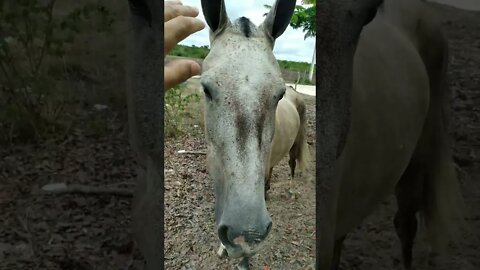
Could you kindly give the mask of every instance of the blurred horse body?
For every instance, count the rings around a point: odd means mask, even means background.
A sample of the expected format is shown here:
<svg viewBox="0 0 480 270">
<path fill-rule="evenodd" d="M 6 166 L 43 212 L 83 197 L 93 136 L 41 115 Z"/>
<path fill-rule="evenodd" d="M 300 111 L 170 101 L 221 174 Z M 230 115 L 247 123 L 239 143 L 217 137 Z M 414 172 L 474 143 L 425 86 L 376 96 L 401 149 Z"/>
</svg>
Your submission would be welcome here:
<svg viewBox="0 0 480 270">
<path fill-rule="evenodd" d="M 295 175 L 295 169 L 298 167 L 302 172 L 306 167 L 310 158 L 307 140 L 307 130 L 306 107 L 305 102 L 298 92 L 287 86 L 286 94 L 280 101 L 276 110 L 275 129 L 269 163 L 265 185 L 265 195 L 267 198 L 267 191 L 270 187 L 270 181 L 273 169 L 288 153 L 292 179 Z"/>
<path fill-rule="evenodd" d="M 442 252 L 450 240 L 455 239 L 461 217 L 461 197 L 449 143 L 448 126 L 448 101 L 450 93 L 447 80 L 448 46 L 439 23 L 432 15 L 424 2 L 417 0 L 386 0 L 376 9 L 376 16 L 361 30 L 353 59 L 351 99 L 351 119 L 344 147 L 337 161 L 334 179 L 335 187 L 330 194 L 327 211 L 332 215 L 326 220 L 322 220 L 334 233 L 333 259 L 330 266 L 337 269 L 344 238 L 392 192 L 396 195 L 398 210 L 394 219 L 395 228 L 401 243 L 404 268 L 410 270 L 412 263 L 412 250 L 418 226 L 416 214 L 419 213 L 425 224 L 433 255 Z M 333 252 L 328 245 L 320 245 L 321 252 Z"/>
</svg>

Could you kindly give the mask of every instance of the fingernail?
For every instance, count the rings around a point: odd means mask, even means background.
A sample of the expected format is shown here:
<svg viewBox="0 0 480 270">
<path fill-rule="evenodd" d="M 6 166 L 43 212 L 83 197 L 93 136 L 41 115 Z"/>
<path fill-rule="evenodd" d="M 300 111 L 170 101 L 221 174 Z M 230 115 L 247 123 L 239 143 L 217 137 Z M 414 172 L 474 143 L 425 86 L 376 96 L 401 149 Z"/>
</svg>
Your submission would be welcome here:
<svg viewBox="0 0 480 270">
<path fill-rule="evenodd" d="M 193 63 L 191 67 L 192 67 L 192 73 L 196 75 L 200 75 L 201 73 L 201 65 L 199 63 L 195 62 L 196 63 Z"/>
</svg>

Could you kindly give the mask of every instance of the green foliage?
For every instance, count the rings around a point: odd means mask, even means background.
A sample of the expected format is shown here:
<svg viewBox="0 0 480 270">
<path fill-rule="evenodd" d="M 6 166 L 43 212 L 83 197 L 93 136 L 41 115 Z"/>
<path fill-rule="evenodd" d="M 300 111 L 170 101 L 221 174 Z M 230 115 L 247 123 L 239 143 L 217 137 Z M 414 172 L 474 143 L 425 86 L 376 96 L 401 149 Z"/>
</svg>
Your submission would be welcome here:
<svg viewBox="0 0 480 270">
<path fill-rule="evenodd" d="M 298 62 L 282 60 L 278 60 L 279 66 L 280 64 L 281 69 L 284 69 L 294 71 L 308 71 L 310 66 L 311 65 L 305 62 Z"/>
<path fill-rule="evenodd" d="M 305 8 L 305 7 L 297 5 L 295 9 L 294 13 L 291 19 L 290 25 L 295 29 L 302 28 L 302 31 L 305 33 L 304 38 L 305 39 L 309 37 L 316 37 L 316 4 Z"/>
<path fill-rule="evenodd" d="M 66 89 L 60 89 L 57 84 L 57 80 L 49 74 L 49 60 L 62 58 L 68 49 L 68 45 L 74 42 L 76 35 L 85 30 L 91 31 L 92 27 L 101 31 L 108 31 L 113 21 L 108 11 L 104 6 L 97 4 L 87 4 L 64 15 L 54 16 L 55 0 L 40 1 L 36 0 L 5 0 L 0 3 L 0 106 L 3 110 L 0 114 L 0 125 L 3 130 L 9 130 L 8 134 L 2 133 L 0 140 L 17 138 L 23 141 L 29 141 L 43 138 L 49 133 L 56 132 L 62 126 L 58 119 L 63 115 L 65 102 L 68 98 L 68 93 Z"/>
<path fill-rule="evenodd" d="M 196 103 L 200 102 L 200 97 L 197 93 L 189 94 L 182 94 L 186 83 L 175 87 L 165 92 L 165 96 L 164 98 L 165 102 L 164 115 L 164 131 L 165 137 L 173 137 L 175 138 L 179 136 L 184 135 L 186 131 L 184 125 L 187 118 L 192 118 L 189 112 L 189 107 Z"/>
<path fill-rule="evenodd" d="M 304 5 L 312 5 L 307 7 L 304 7 L 300 5 L 296 5 L 295 10 L 293 14 L 290 22 L 290 26 L 295 29 L 302 28 L 302 30 L 305 34 L 304 39 L 311 37 L 316 37 L 316 0 L 303 0 L 302 3 Z M 265 8 L 270 9 L 273 7 L 269 5 L 264 5 Z M 265 17 L 268 13 L 264 13 Z"/>
<path fill-rule="evenodd" d="M 309 85 L 315 85 L 314 83 L 307 78 L 300 78 L 300 81 L 299 79 L 298 84 Z"/>
<path fill-rule="evenodd" d="M 182 45 L 178 45 L 174 47 L 174 48 L 170 53 L 170 55 L 183 57 L 194 58 L 203 59 L 208 55 L 209 51 L 208 47 L 206 46 L 196 47 L 195 45 L 189 46 Z"/>
</svg>

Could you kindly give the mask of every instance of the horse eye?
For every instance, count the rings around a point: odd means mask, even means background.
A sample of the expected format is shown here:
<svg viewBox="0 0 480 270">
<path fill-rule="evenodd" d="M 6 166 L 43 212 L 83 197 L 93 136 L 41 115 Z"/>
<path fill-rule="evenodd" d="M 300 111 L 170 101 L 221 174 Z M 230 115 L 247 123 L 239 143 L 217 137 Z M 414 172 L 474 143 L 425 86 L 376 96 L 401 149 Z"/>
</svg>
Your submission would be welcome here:
<svg viewBox="0 0 480 270">
<path fill-rule="evenodd" d="M 205 86 L 203 86 L 203 89 L 206 97 L 210 100 L 212 99 L 211 93 L 209 88 Z"/>
<path fill-rule="evenodd" d="M 282 93 L 276 96 L 276 102 L 278 103 L 285 95 L 286 91 L 283 91 Z"/>
</svg>

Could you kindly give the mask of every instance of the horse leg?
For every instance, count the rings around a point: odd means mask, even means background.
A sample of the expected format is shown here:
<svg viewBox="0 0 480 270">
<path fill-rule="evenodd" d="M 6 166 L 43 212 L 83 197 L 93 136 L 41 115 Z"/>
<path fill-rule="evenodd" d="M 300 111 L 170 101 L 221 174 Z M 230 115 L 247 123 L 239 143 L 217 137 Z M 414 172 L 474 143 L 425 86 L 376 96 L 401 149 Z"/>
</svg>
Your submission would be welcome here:
<svg viewBox="0 0 480 270">
<path fill-rule="evenodd" d="M 412 252 L 414 239 L 416 234 L 417 226 L 417 221 L 415 216 L 415 212 L 408 209 L 400 210 L 395 214 L 394 222 L 396 231 L 399 238 L 401 242 L 403 263 L 405 269 L 411 269 L 412 259 Z"/>
<path fill-rule="evenodd" d="M 269 172 L 265 180 L 265 184 L 264 193 L 265 200 L 266 200 L 270 199 L 268 198 L 268 194 L 267 192 L 270 188 L 270 181 L 272 173 L 273 168 L 274 167 L 270 168 Z"/>
<path fill-rule="evenodd" d="M 298 155 L 298 147 L 294 144 L 290 150 L 289 153 L 289 164 L 291 171 L 291 175 L 292 179 L 294 178 L 295 174 L 296 163 L 296 159 Z"/>
<path fill-rule="evenodd" d="M 333 259 L 332 270 L 338 270 L 339 268 L 340 260 L 341 256 L 341 252 L 343 248 L 343 243 L 346 237 L 347 236 L 343 236 L 335 241 Z"/>
<path fill-rule="evenodd" d="M 295 173 L 296 161 L 295 157 L 290 156 L 289 163 L 289 165 L 291 170 L 291 174 L 292 180 L 295 176 Z"/>
<path fill-rule="evenodd" d="M 394 218 L 394 223 L 397 235 L 401 242 L 402 254 L 404 269 L 411 269 L 412 263 L 412 251 L 417 230 L 417 221 L 416 214 L 420 209 L 422 199 L 423 187 L 425 176 L 423 171 L 417 166 L 410 164 L 397 185 L 395 189 L 395 193 L 396 197 L 398 210 Z"/>
</svg>

